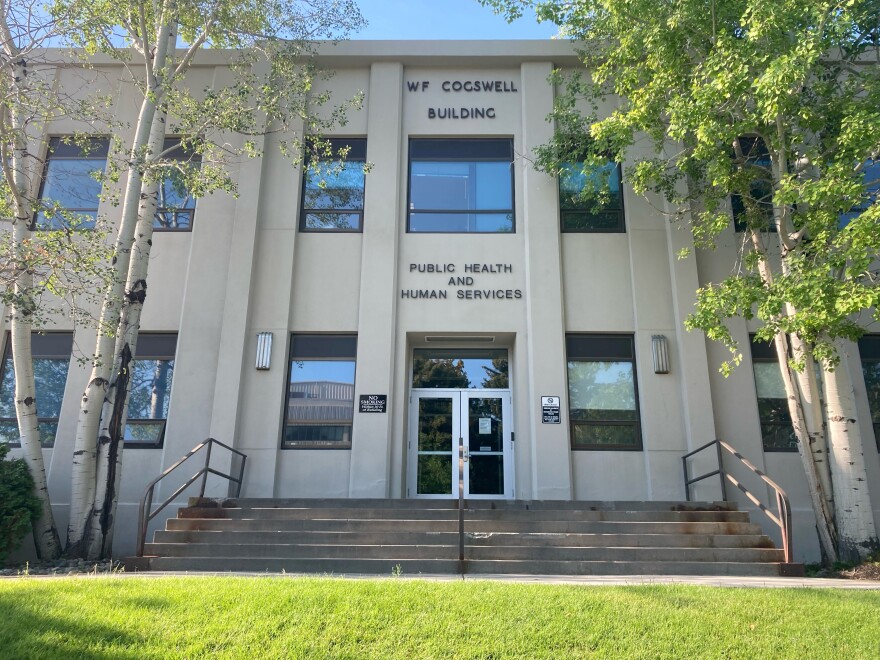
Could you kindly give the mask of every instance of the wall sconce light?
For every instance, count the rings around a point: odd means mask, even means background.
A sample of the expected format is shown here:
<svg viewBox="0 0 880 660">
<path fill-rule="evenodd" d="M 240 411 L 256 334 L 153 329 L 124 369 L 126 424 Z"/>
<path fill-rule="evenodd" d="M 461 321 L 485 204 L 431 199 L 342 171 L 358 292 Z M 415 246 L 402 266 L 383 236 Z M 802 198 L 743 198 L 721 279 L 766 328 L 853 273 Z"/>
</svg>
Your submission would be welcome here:
<svg viewBox="0 0 880 660">
<path fill-rule="evenodd" d="M 655 374 L 669 374 L 669 350 L 667 337 L 663 335 L 652 335 L 652 341 L 653 363 Z"/>
<path fill-rule="evenodd" d="M 270 367 L 273 333 L 269 332 L 259 332 L 257 336 L 256 363 L 255 366 L 257 370 L 269 370 Z"/>
</svg>

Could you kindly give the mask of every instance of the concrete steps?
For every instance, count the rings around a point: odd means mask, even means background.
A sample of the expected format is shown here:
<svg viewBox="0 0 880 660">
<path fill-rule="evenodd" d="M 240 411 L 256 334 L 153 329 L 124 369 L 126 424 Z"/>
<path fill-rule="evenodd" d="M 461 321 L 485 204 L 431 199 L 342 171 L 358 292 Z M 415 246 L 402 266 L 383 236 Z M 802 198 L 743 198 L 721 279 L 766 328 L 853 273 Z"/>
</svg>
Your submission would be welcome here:
<svg viewBox="0 0 880 660">
<path fill-rule="evenodd" d="M 458 511 L 454 500 L 368 500 L 244 499 L 219 501 L 194 499 L 147 542 L 144 558 L 130 562 L 132 568 L 171 571 L 406 574 L 452 574 L 462 572 L 477 574 L 580 575 L 779 575 L 784 566 L 782 553 L 749 517 L 728 503 L 503 501 L 473 500 L 466 502 L 464 563 L 459 561 Z"/>
</svg>

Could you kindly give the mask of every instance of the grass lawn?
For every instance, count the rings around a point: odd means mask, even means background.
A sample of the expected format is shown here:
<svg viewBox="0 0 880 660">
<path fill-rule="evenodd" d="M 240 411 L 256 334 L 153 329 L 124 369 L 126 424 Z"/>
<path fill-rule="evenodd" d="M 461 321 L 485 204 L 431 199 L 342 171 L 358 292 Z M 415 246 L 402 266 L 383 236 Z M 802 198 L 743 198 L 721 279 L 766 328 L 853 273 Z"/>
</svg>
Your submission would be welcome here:
<svg viewBox="0 0 880 660">
<path fill-rule="evenodd" d="M 346 580 L 329 578 L 225 577 L 84 578 L 0 580 L 0 658 L 289 658 L 306 657 L 375 658 L 632 657 L 655 658 L 833 658 L 840 660 L 880 657 L 880 591 L 720 588 L 671 585 L 620 587 L 595 587 L 470 581 Z"/>
</svg>

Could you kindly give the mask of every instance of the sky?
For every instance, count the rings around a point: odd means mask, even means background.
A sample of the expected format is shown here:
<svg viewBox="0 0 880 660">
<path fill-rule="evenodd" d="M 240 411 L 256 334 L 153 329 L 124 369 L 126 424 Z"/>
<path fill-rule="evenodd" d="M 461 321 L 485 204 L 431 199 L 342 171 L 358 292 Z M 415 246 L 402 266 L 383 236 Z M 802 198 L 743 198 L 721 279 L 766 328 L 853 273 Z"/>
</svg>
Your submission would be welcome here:
<svg viewBox="0 0 880 660">
<path fill-rule="evenodd" d="M 556 26 L 548 23 L 538 24 L 534 17 L 527 15 L 511 24 L 488 8 L 484 7 L 476 0 L 356 0 L 361 12 L 368 22 L 368 27 L 350 38 L 358 39 L 548 39 L 556 35 Z"/>
</svg>

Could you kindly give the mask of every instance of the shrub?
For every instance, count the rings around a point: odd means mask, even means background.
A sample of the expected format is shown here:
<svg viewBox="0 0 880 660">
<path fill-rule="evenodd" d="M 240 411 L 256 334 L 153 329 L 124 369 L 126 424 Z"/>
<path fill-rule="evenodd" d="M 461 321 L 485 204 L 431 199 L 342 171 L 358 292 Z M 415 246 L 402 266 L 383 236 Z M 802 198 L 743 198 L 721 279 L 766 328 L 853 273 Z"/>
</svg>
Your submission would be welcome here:
<svg viewBox="0 0 880 660">
<path fill-rule="evenodd" d="M 34 481 L 23 459 L 6 460 L 9 449 L 5 444 L 0 444 L 0 564 L 6 559 L 9 553 L 17 547 L 31 528 L 32 522 L 38 518 L 42 510 L 41 502 L 34 493 Z"/>
</svg>

